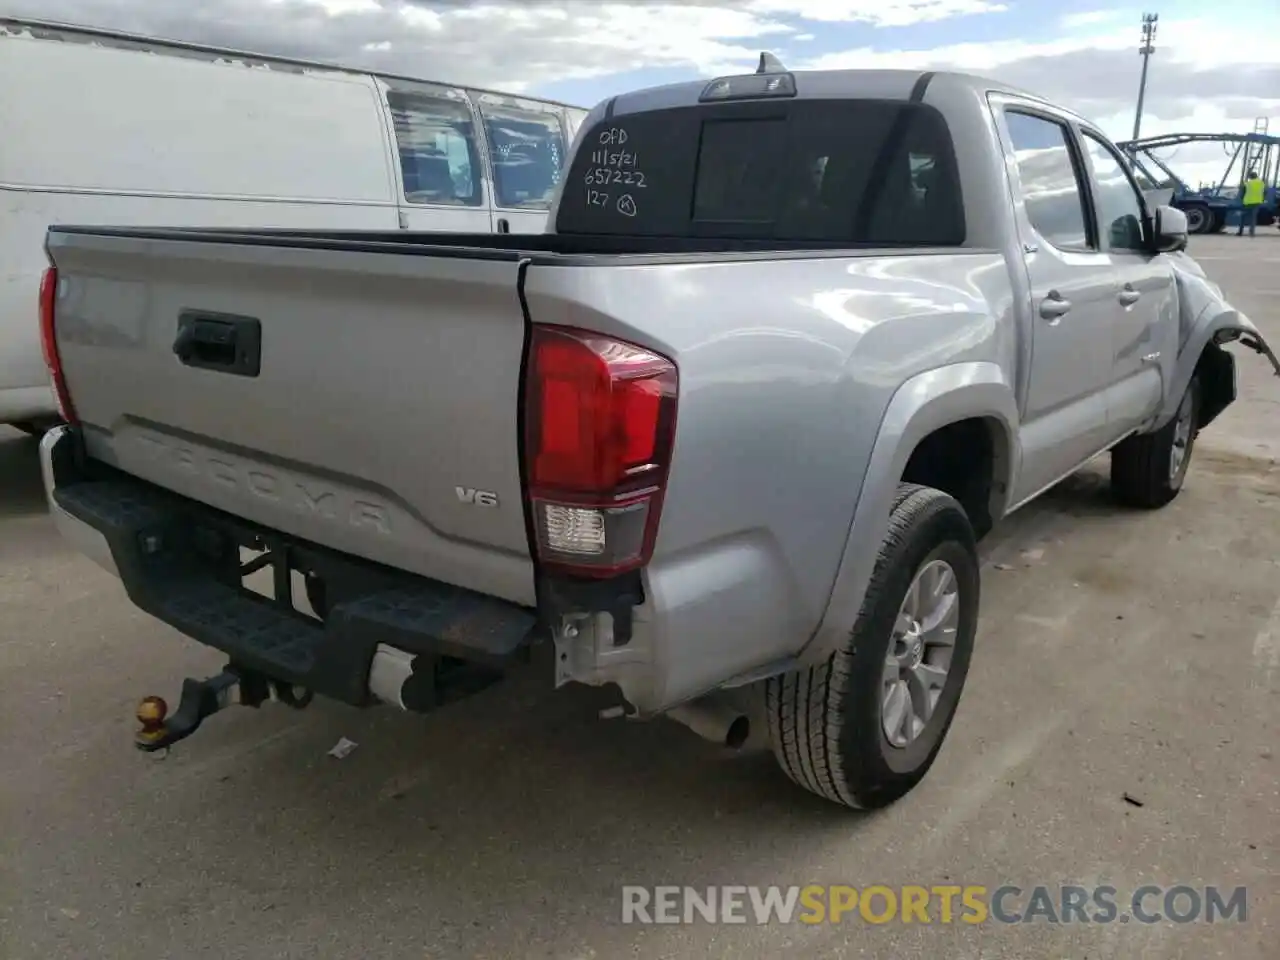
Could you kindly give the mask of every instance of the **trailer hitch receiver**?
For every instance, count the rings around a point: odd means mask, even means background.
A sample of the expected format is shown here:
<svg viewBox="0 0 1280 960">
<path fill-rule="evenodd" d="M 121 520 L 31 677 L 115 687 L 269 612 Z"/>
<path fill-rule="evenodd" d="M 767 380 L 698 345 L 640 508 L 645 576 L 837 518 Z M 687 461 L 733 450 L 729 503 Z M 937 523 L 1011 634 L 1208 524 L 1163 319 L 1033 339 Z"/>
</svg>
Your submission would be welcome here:
<svg viewBox="0 0 1280 960">
<path fill-rule="evenodd" d="M 135 746 L 146 753 L 163 750 L 194 733 L 208 717 L 232 705 L 258 707 L 266 700 L 276 700 L 296 709 L 306 708 L 312 698 L 312 692 L 279 682 L 229 664 L 220 674 L 203 680 L 188 678 L 183 681 L 181 697 L 177 710 L 170 717 L 165 699 L 149 695 L 140 702 L 135 715 L 140 725 L 134 737 Z"/>
</svg>

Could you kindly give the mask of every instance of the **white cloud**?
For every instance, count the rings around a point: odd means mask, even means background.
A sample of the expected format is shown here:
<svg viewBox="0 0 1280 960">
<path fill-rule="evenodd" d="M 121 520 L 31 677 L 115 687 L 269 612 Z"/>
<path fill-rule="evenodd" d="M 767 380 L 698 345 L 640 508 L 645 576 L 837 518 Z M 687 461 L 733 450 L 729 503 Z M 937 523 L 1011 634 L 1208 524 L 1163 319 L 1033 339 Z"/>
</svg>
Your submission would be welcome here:
<svg viewBox="0 0 1280 960">
<path fill-rule="evenodd" d="M 645 2 L 562 0 L 555 2 L 429 0 L 21 0 L 0 0 L 0 13 L 85 23 L 146 34 L 500 88 L 516 92 L 549 82 L 600 77 L 643 68 L 679 68 L 695 73 L 704 66 L 753 62 L 762 47 L 799 32 L 777 17 L 728 2 L 664 0 Z M 980 3 L 984 0 L 919 0 L 923 15 L 934 16 L 938 4 Z M 904 0 L 889 0 L 892 15 L 900 16 Z"/>
<path fill-rule="evenodd" d="M 819 56 L 791 66 L 818 69 L 866 68 L 955 69 L 985 74 L 1062 102 L 1098 122 L 1128 114 L 1128 123 L 1107 120 L 1108 134 L 1125 138 L 1131 133 L 1132 115 L 1138 89 L 1141 63 L 1137 29 L 1108 28 L 1062 33 L 1049 40 L 1034 42 L 1010 40 L 958 44 L 922 50 L 875 50 L 866 48 Z M 1153 131 L 1152 123 L 1168 122 L 1176 126 L 1204 122 L 1207 115 L 1222 119 L 1218 129 L 1231 132 L 1252 128 L 1253 117 L 1280 113 L 1280 67 L 1268 34 L 1243 34 L 1232 24 L 1205 17 L 1162 22 L 1156 53 L 1152 57 L 1147 91 L 1144 133 Z"/>
<path fill-rule="evenodd" d="M 754 13 L 769 15 L 786 15 L 819 22 L 862 22 L 880 26 L 898 27 L 927 22 L 934 22 L 961 16 L 1005 11 L 1009 8 L 1005 3 L 988 0 L 749 0 L 745 8 Z"/>
<path fill-rule="evenodd" d="M 1136 13 L 1086 8 L 1062 15 L 1051 38 L 1034 42 L 1004 39 L 920 49 L 863 48 L 807 58 L 801 52 L 830 42 L 839 20 L 891 27 L 1004 10 L 1018 0 L 606 0 L 251 0 L 0 0 L 0 11 L 102 25 L 154 35 L 321 60 L 519 92 L 566 80 L 582 82 L 584 105 L 598 101 L 610 77 L 646 69 L 685 71 L 691 76 L 751 70 L 762 48 L 777 51 L 790 68 L 839 67 L 957 68 L 989 74 L 1067 103 L 1092 118 L 1121 118 L 1132 110 L 1140 67 Z M 1240 18 L 1206 15 L 1190 19 L 1169 15 L 1161 21 L 1148 91 L 1150 123 L 1206 122 L 1205 104 L 1215 103 L 1225 129 L 1249 128 L 1253 117 L 1280 112 L 1280 68 L 1271 32 L 1242 30 Z M 992 31 L 1007 29 L 1003 13 L 982 18 Z M 1110 120 L 1112 135 L 1127 136 L 1129 124 Z"/>
<path fill-rule="evenodd" d="M 1128 15 L 1128 11 L 1114 10 L 1098 10 L 1069 13 L 1059 18 L 1058 24 L 1062 29 L 1073 30 L 1105 23 L 1112 23 Z"/>
<path fill-rule="evenodd" d="M 376 0 L 315 0 L 316 4 L 322 8 L 328 15 L 333 16 L 352 13 L 363 13 L 378 12 L 379 6 Z M 264 0 L 269 4 L 279 4 L 289 0 Z"/>
</svg>

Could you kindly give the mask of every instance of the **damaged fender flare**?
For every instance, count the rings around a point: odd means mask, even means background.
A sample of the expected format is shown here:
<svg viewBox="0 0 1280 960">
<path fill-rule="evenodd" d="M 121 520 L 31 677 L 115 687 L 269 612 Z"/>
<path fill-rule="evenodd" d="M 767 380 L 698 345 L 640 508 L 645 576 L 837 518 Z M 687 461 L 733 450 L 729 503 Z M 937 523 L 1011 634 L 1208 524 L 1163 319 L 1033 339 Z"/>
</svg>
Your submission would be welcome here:
<svg viewBox="0 0 1280 960">
<path fill-rule="evenodd" d="M 1237 341 L 1263 355 L 1270 361 L 1276 375 L 1280 377 L 1280 361 L 1251 321 L 1236 309 L 1217 309 L 1221 304 L 1208 304 L 1197 319 L 1178 356 L 1160 410 L 1148 427 L 1148 431 L 1157 430 L 1169 422 L 1176 414 L 1180 401 L 1199 365 L 1206 349 Z M 1234 382 L 1232 382 L 1232 396 L 1227 401 L 1234 399 Z M 1230 374 L 1234 379 L 1234 365 Z"/>
</svg>

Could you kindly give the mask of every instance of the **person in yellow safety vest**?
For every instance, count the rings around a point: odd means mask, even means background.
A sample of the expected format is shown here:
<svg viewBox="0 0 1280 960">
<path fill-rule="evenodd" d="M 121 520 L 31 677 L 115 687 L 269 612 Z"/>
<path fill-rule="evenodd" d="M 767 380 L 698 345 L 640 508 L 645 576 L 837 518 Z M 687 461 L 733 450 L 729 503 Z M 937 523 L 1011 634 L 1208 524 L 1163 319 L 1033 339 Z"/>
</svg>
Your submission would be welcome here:
<svg viewBox="0 0 1280 960">
<path fill-rule="evenodd" d="M 1242 236 L 1246 224 L 1249 229 L 1250 237 L 1255 236 L 1259 211 L 1265 200 L 1265 183 L 1258 176 L 1255 170 L 1250 170 L 1243 186 L 1242 208 L 1237 235 Z"/>
</svg>

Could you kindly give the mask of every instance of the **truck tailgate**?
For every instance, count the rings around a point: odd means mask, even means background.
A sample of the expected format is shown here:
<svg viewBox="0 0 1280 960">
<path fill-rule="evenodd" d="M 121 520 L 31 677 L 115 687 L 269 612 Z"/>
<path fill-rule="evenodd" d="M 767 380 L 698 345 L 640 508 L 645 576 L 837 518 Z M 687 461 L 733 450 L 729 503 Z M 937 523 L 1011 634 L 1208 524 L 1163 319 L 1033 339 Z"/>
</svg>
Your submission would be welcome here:
<svg viewBox="0 0 1280 960">
<path fill-rule="evenodd" d="M 245 243 L 233 239 L 53 230 L 47 246 L 58 273 L 57 338 L 60 357 L 89 456 L 201 502 L 296 537 L 525 605 L 534 603 L 533 570 L 523 509 L 518 436 L 520 377 L 526 334 L 517 289 L 518 257 L 505 251 L 429 255 L 416 251 L 361 248 L 358 244 L 292 245 L 287 240 Z M 178 343 L 183 322 L 193 329 Z"/>
</svg>

